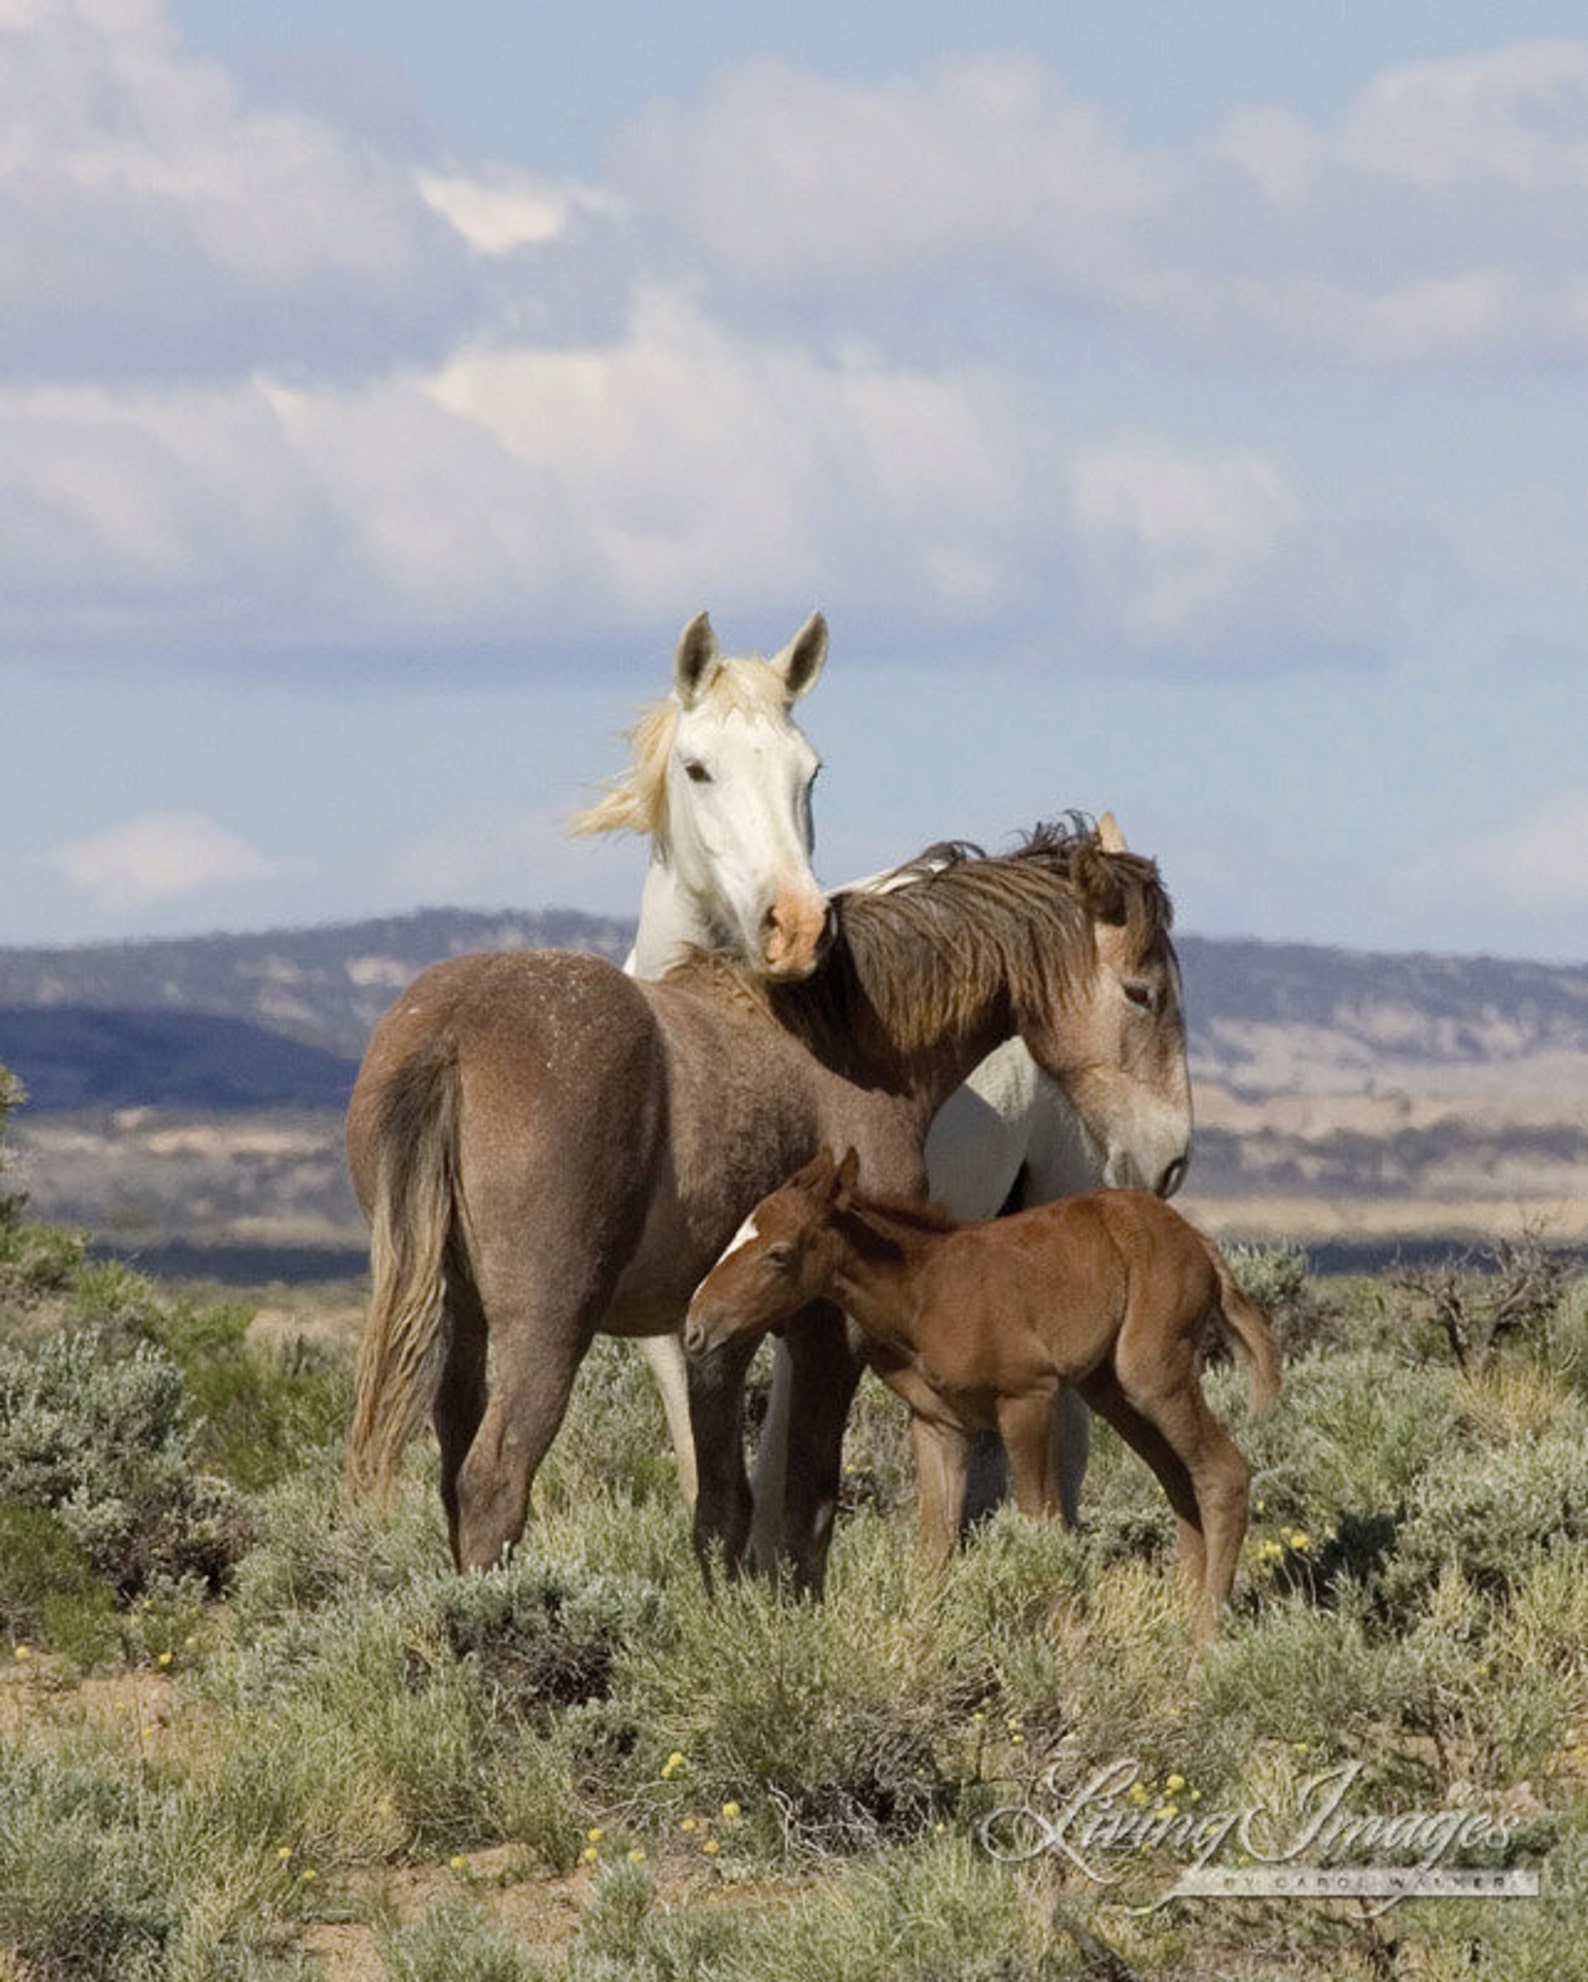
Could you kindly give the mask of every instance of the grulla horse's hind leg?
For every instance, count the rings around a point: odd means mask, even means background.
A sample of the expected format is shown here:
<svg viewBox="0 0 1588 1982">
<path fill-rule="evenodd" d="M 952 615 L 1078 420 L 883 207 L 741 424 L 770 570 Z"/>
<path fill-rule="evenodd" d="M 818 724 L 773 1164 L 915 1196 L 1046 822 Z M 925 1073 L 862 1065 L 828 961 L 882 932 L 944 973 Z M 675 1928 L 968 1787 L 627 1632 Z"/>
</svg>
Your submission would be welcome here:
<svg viewBox="0 0 1588 1982">
<path fill-rule="evenodd" d="M 589 1258 L 579 1261 L 519 1257 L 517 1248 L 496 1248 L 496 1268 L 479 1271 L 479 1297 L 495 1352 L 489 1400 L 456 1479 L 458 1567 L 483 1570 L 499 1562 L 516 1544 L 527 1522 L 533 1479 L 565 1416 L 574 1379 L 610 1300 L 617 1269 Z"/>
<path fill-rule="evenodd" d="M 458 1482 L 460 1471 L 479 1429 L 487 1404 L 487 1339 L 484 1313 L 471 1281 L 448 1262 L 445 1301 L 448 1347 L 433 1405 L 432 1418 L 440 1449 L 440 1490 L 455 1565 L 462 1567 Z"/>
</svg>

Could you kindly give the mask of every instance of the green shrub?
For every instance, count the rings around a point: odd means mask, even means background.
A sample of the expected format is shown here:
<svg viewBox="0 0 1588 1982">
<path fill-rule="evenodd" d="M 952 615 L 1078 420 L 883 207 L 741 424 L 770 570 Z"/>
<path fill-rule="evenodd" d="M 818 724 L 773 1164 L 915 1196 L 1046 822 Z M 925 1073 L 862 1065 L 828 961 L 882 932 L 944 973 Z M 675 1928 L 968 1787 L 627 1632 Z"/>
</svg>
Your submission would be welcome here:
<svg viewBox="0 0 1588 1982">
<path fill-rule="evenodd" d="M 1578 1435 L 1556 1434 L 1505 1448 L 1478 1461 L 1469 1453 L 1430 1467 L 1412 1488 L 1392 1558 L 1387 1561 L 1376 1592 L 1380 1602 L 1395 1619 L 1413 1616 L 1447 1565 L 1480 1593 L 1501 1600 L 1548 1555 L 1588 1541 L 1588 1450 Z"/>
<path fill-rule="evenodd" d="M 476 1908 L 455 1902 L 435 1910 L 413 1925 L 388 1931 L 381 1937 L 380 1953 L 391 1982 L 544 1982 L 549 1973 L 545 1964 L 513 1938 L 488 1923 Z"/>
<path fill-rule="evenodd" d="M 1307 1253 L 1298 1243 L 1265 1246 L 1233 1244 L 1222 1248 L 1239 1286 L 1255 1303 L 1270 1313 L 1293 1305 L 1299 1301 L 1307 1289 L 1310 1268 Z"/>
<path fill-rule="evenodd" d="M 45 1508 L 0 1503 L 0 1630 L 14 1645 L 40 1640 L 84 1668 L 95 1665 L 119 1648 L 113 1596 L 88 1556 L 57 1514 Z"/>
<path fill-rule="evenodd" d="M 191 1456 L 192 1433 L 186 1391 L 178 1368 L 154 1345 L 140 1342 L 129 1352 L 100 1334 L 84 1330 L 46 1336 L 35 1345 L 0 1347 L 0 1503 L 51 1511 L 122 1600 L 134 1597 L 158 1579 L 197 1578 L 215 1589 L 249 1541 L 246 1510 L 224 1483 L 195 1472 Z"/>
<path fill-rule="evenodd" d="M 4 1141 L 10 1111 L 25 1099 L 24 1090 L 4 1065 L 0 1065 L 0 1174 L 4 1171 L 6 1164 Z M 0 1234 L 18 1221 L 25 1199 L 24 1194 L 8 1192 L 0 1185 Z"/>
<path fill-rule="evenodd" d="M 608 1695 L 615 1657 L 627 1643 L 672 1636 L 667 1603 L 659 1589 L 636 1579 L 622 1579 L 586 1568 L 542 1563 L 525 1550 L 512 1563 L 483 1574 L 440 1584 L 437 1605 L 454 1653 L 471 1658 L 485 1678 L 519 1711 L 575 1704 Z"/>
<path fill-rule="evenodd" d="M 1291 1521 L 1314 1533 L 1328 1529 L 1343 1516 L 1394 1515 L 1429 1467 L 1468 1445 L 1455 1378 L 1448 1372 L 1415 1367 L 1380 1349 L 1308 1355 L 1287 1368 L 1279 1401 L 1273 1412 L 1242 1427 L 1237 1439 L 1256 1470 L 1253 1492 L 1255 1522 Z"/>
<path fill-rule="evenodd" d="M 33 1972 L 116 1982 L 158 1975 L 178 1924 L 178 1910 L 168 1886 L 146 1849 L 137 1792 L 81 1770 L 15 1756 L 0 1748 L 0 1941 L 14 1947 Z"/>
<path fill-rule="evenodd" d="M 88 1242 L 85 1233 L 14 1219 L 0 1224 L 0 1290 L 25 1304 L 69 1288 L 83 1262 Z"/>
</svg>

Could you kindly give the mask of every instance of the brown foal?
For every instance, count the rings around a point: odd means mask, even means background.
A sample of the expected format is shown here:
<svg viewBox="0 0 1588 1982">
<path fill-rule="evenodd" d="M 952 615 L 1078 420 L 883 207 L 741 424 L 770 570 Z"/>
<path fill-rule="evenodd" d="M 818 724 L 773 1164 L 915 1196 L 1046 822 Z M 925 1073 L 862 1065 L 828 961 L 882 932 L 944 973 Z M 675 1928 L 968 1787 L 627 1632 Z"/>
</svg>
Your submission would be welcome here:
<svg viewBox="0 0 1588 1982">
<path fill-rule="evenodd" d="M 1211 1331 L 1221 1327 L 1249 1361 L 1253 1408 L 1266 1410 L 1279 1388 L 1279 1351 L 1264 1316 L 1241 1291 L 1216 1248 L 1160 1198 L 1136 1190 L 1098 1190 L 997 1219 L 956 1225 L 935 1209 L 864 1196 L 855 1189 L 859 1160 L 852 1149 L 840 1164 L 827 1150 L 761 1202 L 693 1296 L 686 1323 L 686 1347 L 698 1359 L 730 1340 L 767 1332 L 819 1297 L 836 1302 L 863 1332 L 871 1365 L 911 1408 L 923 1543 L 940 1558 L 954 1547 L 970 1437 L 995 1429 L 1008 1448 L 1016 1503 L 1028 1515 L 1059 1511 L 1051 1432 L 1053 1397 L 1070 1382 L 1154 1470 L 1176 1516 L 1182 1565 L 1196 1598 L 1196 1636 L 1207 1640 L 1232 1586 L 1248 1516 L 1249 1465 L 1212 1415 L 1199 1382 L 1200 1354 Z"/>
</svg>

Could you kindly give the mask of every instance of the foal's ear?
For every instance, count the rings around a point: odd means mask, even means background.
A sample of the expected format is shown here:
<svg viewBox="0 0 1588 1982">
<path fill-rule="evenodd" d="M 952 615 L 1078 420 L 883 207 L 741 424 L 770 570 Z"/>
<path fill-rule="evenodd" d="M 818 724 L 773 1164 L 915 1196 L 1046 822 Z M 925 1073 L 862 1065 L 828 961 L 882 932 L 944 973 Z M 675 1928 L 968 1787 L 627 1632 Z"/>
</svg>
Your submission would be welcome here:
<svg viewBox="0 0 1588 1982">
<path fill-rule="evenodd" d="M 859 1158 L 857 1150 L 851 1146 L 838 1166 L 834 1178 L 834 1197 L 850 1197 L 856 1186 L 859 1170 Z"/>
<path fill-rule="evenodd" d="M 1125 837 L 1112 811 L 1105 811 L 1097 821 L 1097 839 L 1100 850 L 1106 853 L 1115 854 L 1127 852 L 1128 848 Z"/>
<path fill-rule="evenodd" d="M 813 613 L 787 646 L 769 663 L 784 680 L 786 701 L 791 704 L 809 691 L 821 673 L 828 651 L 828 626 L 820 610 Z"/>
<path fill-rule="evenodd" d="M 720 650 L 707 611 L 701 610 L 682 631 L 675 654 L 673 682 L 685 710 L 692 708 L 720 665 Z"/>
</svg>

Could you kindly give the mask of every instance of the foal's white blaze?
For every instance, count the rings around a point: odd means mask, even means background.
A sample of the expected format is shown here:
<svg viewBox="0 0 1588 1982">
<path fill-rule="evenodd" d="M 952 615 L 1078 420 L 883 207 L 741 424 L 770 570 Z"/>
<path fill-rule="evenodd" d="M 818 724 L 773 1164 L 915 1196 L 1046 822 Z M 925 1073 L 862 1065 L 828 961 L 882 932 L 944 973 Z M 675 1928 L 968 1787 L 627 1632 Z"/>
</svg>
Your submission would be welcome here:
<svg viewBox="0 0 1588 1982">
<path fill-rule="evenodd" d="M 720 1255 L 711 1271 L 741 1249 L 759 1239 L 760 1235 L 754 1216 L 750 1215 L 744 1222 Z M 699 1285 L 704 1286 L 704 1278 Z M 698 1286 L 695 1293 L 699 1293 Z"/>
<path fill-rule="evenodd" d="M 759 1228 L 753 1215 L 746 1219 L 721 1255 L 719 1263 L 760 1238 Z"/>
</svg>

